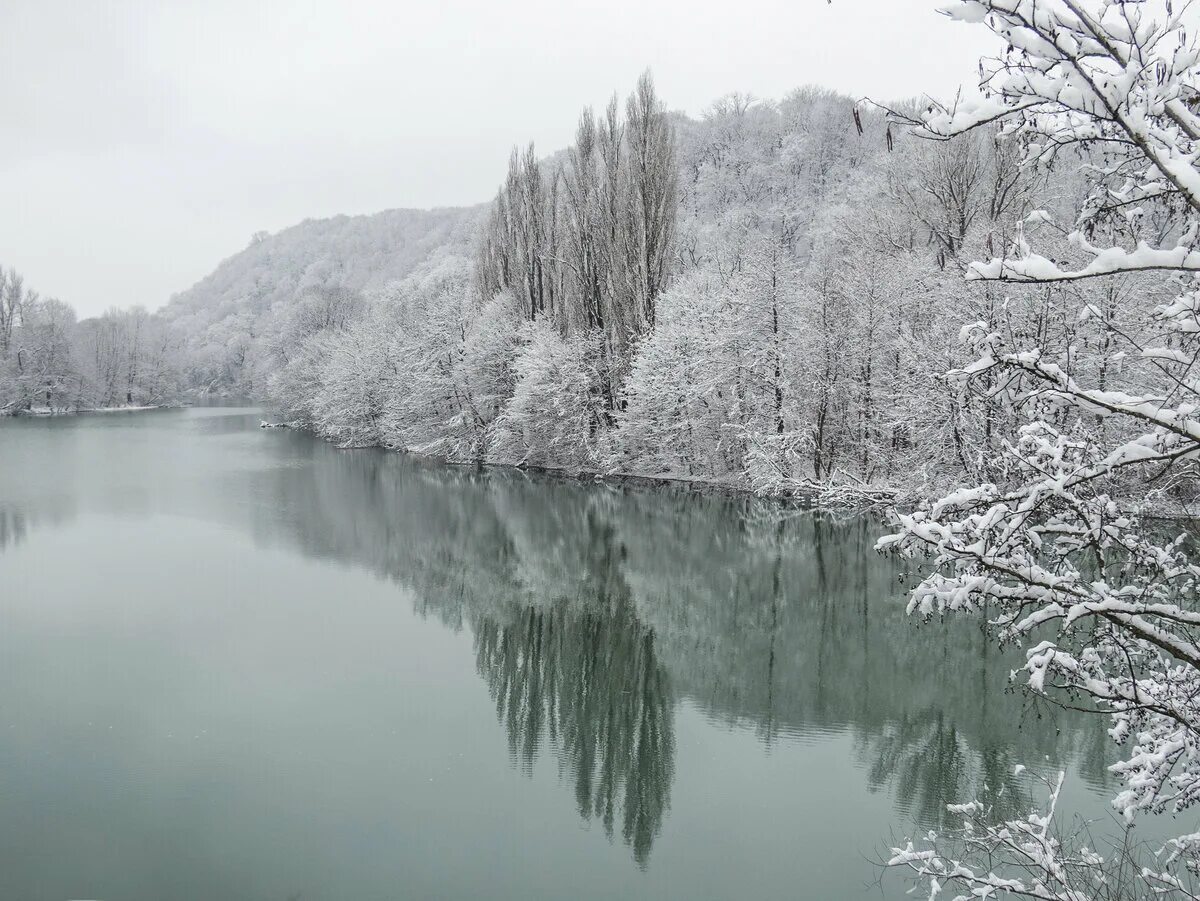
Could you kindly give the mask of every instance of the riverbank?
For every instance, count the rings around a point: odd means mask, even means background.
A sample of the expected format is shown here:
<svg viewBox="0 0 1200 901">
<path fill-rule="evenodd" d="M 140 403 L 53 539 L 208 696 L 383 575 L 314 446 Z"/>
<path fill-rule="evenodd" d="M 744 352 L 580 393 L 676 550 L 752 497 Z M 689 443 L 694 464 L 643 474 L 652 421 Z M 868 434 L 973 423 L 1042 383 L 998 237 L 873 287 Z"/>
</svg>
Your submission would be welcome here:
<svg viewBox="0 0 1200 901">
<path fill-rule="evenodd" d="M 811 481 L 780 482 L 769 490 L 757 490 L 740 479 L 732 478 L 723 480 L 683 475 L 658 474 L 506 463 L 492 460 L 470 460 L 446 458 L 414 448 L 374 444 L 370 445 L 336 445 L 348 450 L 373 448 L 407 455 L 431 462 L 458 467 L 492 468 L 540 474 L 568 480 L 630 486 L 653 487 L 676 486 L 700 493 L 751 497 L 794 504 L 803 509 L 851 515 L 862 513 L 884 514 L 897 509 L 910 509 L 926 498 L 939 496 L 938 489 L 927 486 L 921 489 L 903 491 L 888 487 L 859 482 L 849 475 L 841 474 L 843 479 L 822 484 Z M 1168 504 L 1161 501 L 1159 505 L 1148 509 L 1124 509 L 1123 512 L 1151 520 L 1200 523 L 1197 511 L 1182 503 Z M 300 423 L 285 421 L 269 425 L 302 432 L 327 443 L 336 443 Z"/>
<path fill-rule="evenodd" d="M 448 458 L 413 447 L 377 444 L 339 445 L 299 422 L 263 420 L 260 428 L 283 428 L 300 432 L 347 450 L 374 449 L 403 454 L 422 460 L 456 467 L 493 468 L 510 471 L 539 474 L 572 481 L 653 488 L 670 486 L 710 495 L 741 496 L 789 503 L 808 510 L 816 509 L 847 514 L 889 510 L 914 498 L 891 488 L 854 483 L 850 479 L 824 484 L 797 481 L 771 490 L 757 490 L 738 478 L 717 479 L 679 474 L 644 473 L 615 470 L 506 463 L 492 460 Z"/>
<path fill-rule="evenodd" d="M 819 509 L 855 512 L 891 508 L 900 502 L 899 495 L 887 489 L 865 487 L 857 491 L 838 485 L 821 486 L 816 484 L 798 485 L 783 491 L 757 491 L 738 480 L 722 480 L 683 475 L 649 474 L 617 471 L 585 470 L 484 461 L 451 461 L 403 449 L 385 449 L 417 455 L 446 465 L 489 467 L 548 475 L 556 478 L 607 484 L 650 488 L 659 487 L 676 487 L 710 495 L 741 496 L 793 503 L 806 509 Z"/>
<path fill-rule="evenodd" d="M 175 409 L 184 406 L 180 404 L 159 404 L 155 405 L 125 405 L 109 407 L 60 409 L 48 407 L 31 407 L 19 410 L 6 410 L 0 411 L 0 415 L 14 418 L 31 416 L 36 417 L 58 416 L 92 414 L 127 413 L 167 409 Z"/>
</svg>

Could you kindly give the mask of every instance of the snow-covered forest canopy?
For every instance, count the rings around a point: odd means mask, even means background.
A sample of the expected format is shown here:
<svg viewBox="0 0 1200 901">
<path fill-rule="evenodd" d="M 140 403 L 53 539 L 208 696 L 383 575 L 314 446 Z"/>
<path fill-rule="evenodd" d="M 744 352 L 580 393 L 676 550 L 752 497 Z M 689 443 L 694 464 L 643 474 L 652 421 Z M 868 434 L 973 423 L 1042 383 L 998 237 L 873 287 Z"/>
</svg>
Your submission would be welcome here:
<svg viewBox="0 0 1200 901">
<path fill-rule="evenodd" d="M 179 389 L 178 373 L 179 347 L 175 333 L 161 317 L 149 314 L 144 307 L 108 310 L 101 316 L 78 321 L 73 307 L 57 299 L 39 295 L 15 269 L 0 268 L 0 415 L 32 409 L 59 411 L 162 402 L 175 396 Z"/>
<path fill-rule="evenodd" d="M 776 104 L 736 95 L 720 100 L 697 122 L 668 112 L 646 76 L 626 101 L 580 115 L 575 145 L 548 159 L 529 148 L 514 152 L 506 178 L 473 245 L 441 249 L 402 280 L 367 298 L 328 284 L 289 306 L 253 364 L 289 417 L 340 443 L 404 447 L 455 459 L 702 479 L 779 493 L 818 483 L 904 488 L 989 465 L 996 431 L 983 406 L 932 377 L 961 358 L 956 334 L 964 305 L 987 305 L 988 293 L 962 289 L 961 268 L 969 247 L 1000 241 L 1032 207 L 1033 181 L 986 135 L 943 146 L 910 140 L 890 154 L 883 117 L 855 114 L 852 99 L 819 89 L 801 89 Z M 1052 328 L 1054 313 L 1038 303 L 1028 315 Z"/>
<path fill-rule="evenodd" d="M 997 474 L 1015 414 L 980 390 L 964 390 L 941 374 L 968 363 L 973 349 L 958 340 L 962 323 L 1004 316 L 1007 329 L 1060 347 L 1101 348 L 1114 344 L 1119 313 L 1131 302 L 1136 275 L 1034 287 L 962 280 L 967 264 L 1036 231 L 1056 260 L 1080 257 L 1061 229 L 1088 189 L 1076 166 L 1026 168 L 1015 144 L 984 128 L 945 143 L 922 140 L 888 123 L 886 115 L 829 90 L 805 87 L 776 102 L 735 94 L 719 99 L 697 120 L 669 111 L 647 74 L 624 101 L 581 113 L 573 146 L 547 157 L 532 147 L 516 150 L 491 207 L 386 213 L 306 222 L 275 235 L 263 235 L 149 319 L 163 357 L 147 387 L 92 372 L 103 353 L 87 346 L 90 324 L 65 328 L 63 351 L 15 380 L 26 354 L 4 352 L 5 409 L 153 402 L 173 390 L 266 398 L 287 417 L 338 443 L 405 448 L 446 458 L 720 482 L 773 495 L 820 488 L 827 498 L 911 495 Z M 1097 352 L 1098 378 L 1114 390 L 1128 378 L 1129 362 Z M 37 316 L 16 314 L 14 334 L 36 342 Z M 1177 504 L 1178 485 L 1162 499 Z"/>
<path fill-rule="evenodd" d="M 166 307 L 161 316 L 180 340 L 179 376 L 188 388 L 268 396 L 288 417 L 339 443 L 407 448 L 447 458 L 706 480 L 777 494 L 821 486 L 836 492 L 910 492 L 992 473 L 1011 416 L 980 392 L 962 392 L 940 374 L 967 362 L 971 350 L 958 341 L 960 325 L 1004 309 L 1011 328 L 1065 345 L 1111 342 L 1111 318 L 1078 319 L 1083 303 L 1113 312 L 1128 300 L 1129 280 L 1006 291 L 961 278 L 968 261 L 1008 244 L 1032 213 L 1030 226 L 1051 233 L 1087 189 L 1073 168 L 1037 172 L 1021 166 L 1017 149 L 983 130 L 946 143 L 921 141 L 889 126 L 884 116 L 831 91 L 806 87 L 776 102 L 735 95 L 720 99 L 698 120 L 670 113 L 646 76 L 626 101 L 580 115 L 575 145 L 550 157 L 519 149 L 491 209 L 399 214 L 390 225 L 372 217 L 315 223 L 262 239 Z M 1104 378 L 1119 385 L 1125 368 L 1113 361 Z M 1064 259 L 1076 251 L 1060 235 L 1055 249 Z"/>
<path fill-rule="evenodd" d="M 1021 420 L 1019 405 L 999 403 L 991 382 L 944 377 L 975 359 L 975 347 L 959 335 L 965 322 L 994 322 L 1015 339 L 1035 338 L 1047 353 L 1070 355 L 1069 371 L 1110 391 L 1133 390 L 1146 375 L 1118 345 L 1146 323 L 1129 321 L 1149 296 L 1170 297 L 1170 279 L 1155 271 L 1022 283 L 962 278 L 973 259 L 994 257 L 1036 235 L 1046 255 L 1066 266 L 1086 266 L 1090 247 L 1071 238 L 1069 226 L 1092 189 L 1077 160 L 1027 166 L 1021 145 L 988 124 L 945 141 L 922 140 L 873 108 L 824 89 L 804 88 L 775 103 L 734 94 L 719 100 L 697 121 L 669 113 L 647 74 L 625 101 L 581 113 L 574 145 L 551 157 L 514 149 L 505 181 L 473 240 L 437 248 L 402 280 L 365 294 L 332 277 L 242 332 L 256 331 L 254 359 L 238 370 L 243 381 L 264 386 L 290 418 L 339 443 L 407 448 L 452 459 L 704 480 L 776 494 L 818 489 L 826 498 L 912 496 L 968 481 L 997 480 L 1009 465 L 1002 451 Z M 1185 478 L 1162 479 L 1153 498 L 1163 507 L 1184 504 L 1192 494 Z M 1165 227 L 1163 215 L 1144 209 L 1139 228 Z"/>
<path fill-rule="evenodd" d="M 889 125 L 886 116 L 827 89 L 803 87 L 777 102 L 730 94 L 695 119 L 670 112 L 647 74 L 625 99 L 580 115 L 574 145 L 548 157 L 531 147 L 516 150 L 491 207 L 386 213 L 307 222 L 275 235 L 263 235 L 150 318 L 171 350 L 154 389 L 96 387 L 88 350 L 78 338 L 22 391 L 6 391 L 7 410 L 150 401 L 176 385 L 181 390 L 267 398 L 287 418 L 339 443 L 404 448 L 451 459 L 703 480 L 774 494 L 823 489 L 827 497 L 908 495 L 994 475 L 1012 412 L 941 377 L 971 358 L 958 329 L 1002 309 L 1013 333 L 1042 335 L 1059 346 L 1102 346 L 1133 289 L 1129 277 L 1033 288 L 963 281 L 968 262 L 1009 244 L 1022 227 L 1052 236 L 1058 260 L 1080 253 L 1057 230 L 1087 189 L 1075 166 L 1043 171 L 1021 166 L 1018 148 L 984 129 L 944 143 L 921 140 Z M 1126 377 L 1126 363 L 1106 359 L 1102 378 L 1114 388 Z M 1085 303 L 1103 314 L 1080 320 Z"/>
<path fill-rule="evenodd" d="M 140 307 L 110 310 L 98 317 L 79 321 L 69 304 L 39 296 L 16 270 L 0 268 L 0 414 L 32 410 L 60 412 L 125 405 L 157 404 L 210 394 L 265 398 L 263 342 L 280 328 L 277 321 L 290 306 L 321 290 L 375 291 L 404 276 L 436 251 L 469 253 L 480 209 L 440 209 L 436 210 L 387 210 L 376 215 L 309 220 L 274 235 L 255 234 L 245 250 L 222 262 L 215 271 L 152 315 Z"/>
</svg>

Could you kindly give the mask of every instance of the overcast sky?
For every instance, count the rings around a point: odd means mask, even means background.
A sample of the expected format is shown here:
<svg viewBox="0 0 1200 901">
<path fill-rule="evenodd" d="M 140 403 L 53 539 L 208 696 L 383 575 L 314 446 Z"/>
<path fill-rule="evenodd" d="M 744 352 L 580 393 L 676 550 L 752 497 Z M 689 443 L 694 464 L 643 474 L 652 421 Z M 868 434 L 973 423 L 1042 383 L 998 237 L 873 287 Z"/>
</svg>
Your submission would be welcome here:
<svg viewBox="0 0 1200 901">
<path fill-rule="evenodd" d="M 641 70 L 650 66 L 667 105 L 697 115 L 719 95 L 738 90 L 771 99 L 807 82 L 880 98 L 949 93 L 972 76 L 987 33 L 937 16 L 933 0 L 606 0 L 257 2 L 253 0 L 165 0 L 161 2 L 2 0 L 0 9 L 0 264 L 18 268 L 31 286 L 74 304 L 83 316 L 135 302 L 154 309 L 243 247 L 256 229 L 275 231 L 308 217 L 479 202 L 490 198 L 503 174 L 510 146 L 533 139 L 544 154 L 568 144 L 581 106 L 603 104 L 615 89 L 625 95 Z"/>
</svg>

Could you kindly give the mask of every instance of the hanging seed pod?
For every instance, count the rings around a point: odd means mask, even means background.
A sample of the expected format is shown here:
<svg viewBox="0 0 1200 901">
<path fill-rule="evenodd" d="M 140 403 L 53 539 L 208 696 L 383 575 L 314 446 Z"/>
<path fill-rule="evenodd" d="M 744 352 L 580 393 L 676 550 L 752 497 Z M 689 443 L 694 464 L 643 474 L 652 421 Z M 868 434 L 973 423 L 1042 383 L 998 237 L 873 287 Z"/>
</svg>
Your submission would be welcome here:
<svg viewBox="0 0 1200 901">
<path fill-rule="evenodd" d="M 853 118 L 855 126 L 859 135 L 862 135 L 864 131 L 858 106 L 856 104 L 852 109 Z"/>
<path fill-rule="evenodd" d="M 886 139 L 886 144 L 888 152 L 892 152 L 894 148 L 894 141 L 890 123 L 887 128 L 885 137 Z"/>
</svg>

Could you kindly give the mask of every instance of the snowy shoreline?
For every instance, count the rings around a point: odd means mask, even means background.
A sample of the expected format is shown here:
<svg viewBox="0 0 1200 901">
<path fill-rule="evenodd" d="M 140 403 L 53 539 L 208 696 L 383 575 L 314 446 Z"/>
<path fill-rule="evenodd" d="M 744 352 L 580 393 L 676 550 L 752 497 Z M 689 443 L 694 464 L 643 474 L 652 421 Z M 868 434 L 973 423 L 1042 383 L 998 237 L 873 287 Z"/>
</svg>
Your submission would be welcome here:
<svg viewBox="0 0 1200 901">
<path fill-rule="evenodd" d="M 298 432 L 342 450 L 375 450 L 406 455 L 419 461 L 463 468 L 496 469 L 544 476 L 562 480 L 599 484 L 610 487 L 676 488 L 703 494 L 750 498 L 792 506 L 805 511 L 852 515 L 872 513 L 885 516 L 893 511 L 910 509 L 921 493 L 903 493 L 881 486 L 828 486 L 802 485 L 783 492 L 759 492 L 732 481 L 723 482 L 699 477 L 660 475 L 505 463 L 497 461 L 449 459 L 408 447 L 390 447 L 380 444 L 340 445 L 295 422 L 281 422 L 270 426 Z M 1200 519 L 1188 510 L 1177 508 L 1128 511 L 1147 521 L 1200 524 Z"/>
<path fill-rule="evenodd" d="M 126 405 L 111 407 L 87 408 L 59 410 L 46 407 L 33 407 L 21 410 L 8 410 L 0 411 L 0 416 L 15 418 L 30 417 L 47 417 L 92 414 L 127 413 L 179 408 L 180 405 L 164 404 L 157 405 Z"/>
<path fill-rule="evenodd" d="M 405 455 L 420 462 L 461 468 L 494 469 L 542 476 L 569 481 L 599 484 L 610 487 L 629 486 L 648 488 L 676 488 L 702 494 L 749 498 L 791 505 L 804 510 L 817 510 L 829 513 L 853 513 L 882 512 L 902 504 L 905 500 L 889 488 L 866 486 L 854 496 L 839 490 L 844 486 L 798 486 L 783 492 L 758 492 L 733 480 L 725 481 L 681 475 L 669 475 L 518 464 L 495 461 L 444 458 L 415 448 L 388 446 L 380 444 L 339 444 L 296 422 L 269 422 L 265 419 L 259 428 L 282 428 L 300 433 L 342 450 L 372 450 Z M 884 501 L 879 498 L 890 493 L 891 499 Z"/>
</svg>

